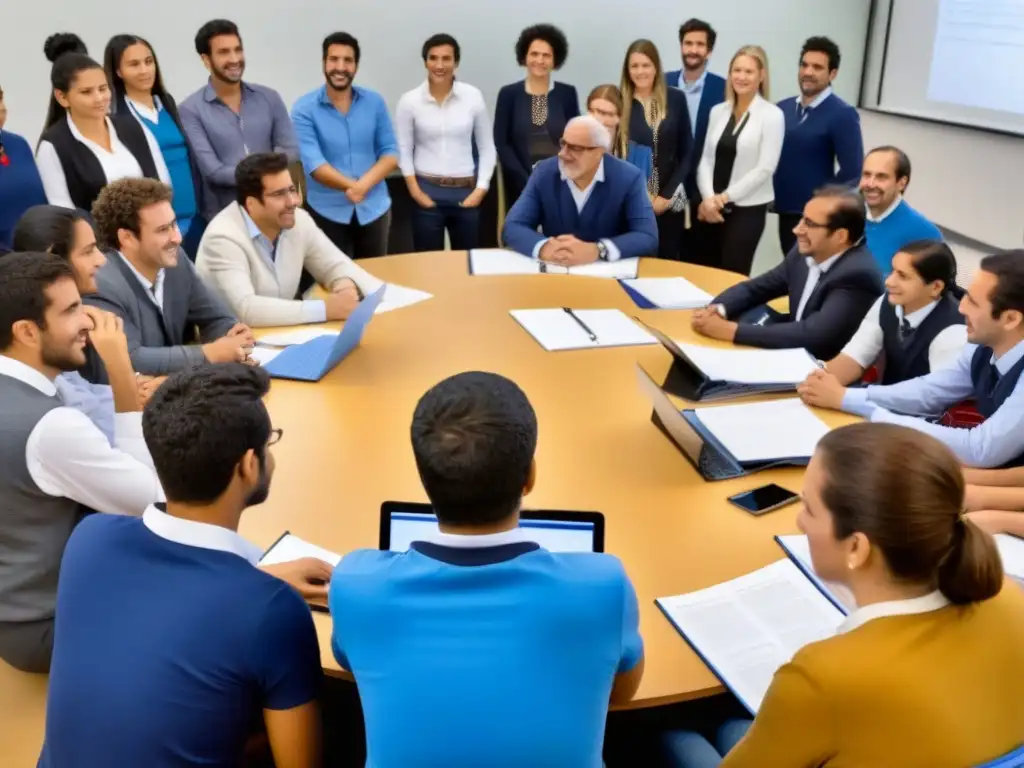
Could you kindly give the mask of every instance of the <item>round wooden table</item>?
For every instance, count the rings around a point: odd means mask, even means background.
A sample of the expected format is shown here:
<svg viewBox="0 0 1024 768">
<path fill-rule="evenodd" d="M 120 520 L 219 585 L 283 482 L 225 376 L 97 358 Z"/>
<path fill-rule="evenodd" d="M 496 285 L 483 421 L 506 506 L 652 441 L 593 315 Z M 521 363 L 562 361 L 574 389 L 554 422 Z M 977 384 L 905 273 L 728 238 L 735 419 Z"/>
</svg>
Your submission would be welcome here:
<svg viewBox="0 0 1024 768">
<path fill-rule="evenodd" d="M 681 340 L 696 340 L 686 311 L 639 310 L 615 281 L 572 276 L 469 276 L 465 252 L 441 252 L 384 257 L 363 264 L 381 279 L 433 293 L 432 300 L 374 317 L 359 348 L 317 385 L 275 380 L 267 401 L 275 427 L 284 428 L 283 440 L 274 448 L 276 470 L 268 503 L 245 511 L 239 532 L 258 545 L 268 546 L 285 530 L 339 554 L 378 545 L 380 505 L 386 500 L 427 501 L 415 465 L 408 433 L 415 404 L 428 388 L 449 375 L 468 370 L 495 371 L 522 386 L 539 415 L 538 482 L 525 504 L 533 508 L 597 510 L 606 516 L 606 550 L 623 561 L 638 594 L 647 661 L 643 683 L 630 707 L 647 707 L 721 693 L 724 688 L 655 606 L 655 598 L 703 588 L 759 568 L 782 557 L 772 535 L 795 532 L 796 504 L 758 519 L 726 503 L 726 496 L 772 481 L 800 491 L 802 469 L 775 470 L 732 481 L 707 483 L 650 421 L 651 408 L 637 385 L 635 362 L 639 362 L 660 382 L 672 359 L 661 345 L 548 353 L 509 316 L 510 309 L 554 307 L 619 308 Z M 737 281 L 740 276 L 703 267 L 644 259 L 641 276 L 684 276 L 713 295 Z M 325 671 L 344 676 L 330 650 L 331 618 L 318 612 L 315 616 Z M 819 414 L 833 426 L 848 422 L 851 417 L 825 412 Z"/>
</svg>

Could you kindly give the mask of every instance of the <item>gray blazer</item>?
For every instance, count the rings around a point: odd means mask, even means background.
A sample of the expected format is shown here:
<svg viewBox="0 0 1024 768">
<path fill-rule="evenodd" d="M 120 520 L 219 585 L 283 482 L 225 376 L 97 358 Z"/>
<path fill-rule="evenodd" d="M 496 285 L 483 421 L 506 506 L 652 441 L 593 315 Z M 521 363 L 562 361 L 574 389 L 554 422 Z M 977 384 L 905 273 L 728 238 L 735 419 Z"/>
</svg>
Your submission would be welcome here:
<svg viewBox="0 0 1024 768">
<path fill-rule="evenodd" d="M 206 361 L 201 346 L 191 343 L 197 327 L 203 344 L 224 336 L 238 322 L 217 296 L 204 285 L 191 262 L 180 249 L 176 267 L 165 269 L 162 312 L 118 252 L 108 252 L 106 264 L 95 274 L 99 293 L 85 297 L 85 302 L 122 317 L 132 364 L 138 373 L 150 375 L 165 375 Z M 103 380 L 106 376 L 90 363 L 88 372 L 82 374 L 91 380 Z"/>
</svg>

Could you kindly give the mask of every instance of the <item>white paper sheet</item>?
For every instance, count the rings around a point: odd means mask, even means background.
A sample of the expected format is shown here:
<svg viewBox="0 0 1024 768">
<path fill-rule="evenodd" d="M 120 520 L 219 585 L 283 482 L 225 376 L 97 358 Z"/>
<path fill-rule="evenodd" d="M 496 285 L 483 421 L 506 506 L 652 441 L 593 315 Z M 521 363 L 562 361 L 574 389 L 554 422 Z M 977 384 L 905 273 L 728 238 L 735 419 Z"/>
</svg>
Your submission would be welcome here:
<svg viewBox="0 0 1024 768">
<path fill-rule="evenodd" d="M 825 589 L 838 601 L 844 606 L 848 613 L 856 609 L 857 605 L 852 592 L 844 585 L 833 582 L 822 580 L 814 570 L 808 539 L 803 535 L 787 535 L 776 537 L 780 546 L 799 562 L 808 578 L 816 582 L 819 587 Z"/>
<path fill-rule="evenodd" d="M 504 249 L 475 249 L 470 251 L 471 270 L 474 276 L 514 275 L 519 274 L 566 274 L 614 279 L 635 278 L 638 272 L 639 258 L 621 259 L 614 262 L 599 262 L 571 267 L 567 267 L 537 260 L 519 253 Z"/>
<path fill-rule="evenodd" d="M 625 284 L 646 298 L 657 307 L 668 309 L 693 309 L 707 306 L 712 301 L 713 296 L 702 290 L 683 277 L 669 277 L 667 278 L 640 278 L 625 280 Z"/>
<path fill-rule="evenodd" d="M 753 350 L 737 349 L 720 349 L 681 342 L 677 340 L 676 344 L 701 372 L 712 380 L 732 383 L 756 385 L 763 384 L 800 384 L 819 366 L 804 349 Z"/>
<path fill-rule="evenodd" d="M 829 427 L 797 398 L 764 402 L 699 408 L 694 410 L 699 420 L 738 462 L 764 462 L 792 458 L 809 458 L 821 438 L 829 432 Z"/>
<path fill-rule="evenodd" d="M 1024 539 L 1004 534 L 997 534 L 994 538 L 1000 553 L 1005 573 L 1019 580 L 1024 580 Z"/>
<path fill-rule="evenodd" d="M 545 263 L 546 274 L 568 274 L 578 276 L 594 277 L 612 279 L 635 279 L 638 273 L 639 265 L 639 258 L 630 258 L 613 261 L 598 261 L 566 268 L 562 266 L 549 263 Z"/>
<path fill-rule="evenodd" d="M 676 626 L 688 639 L 722 680 L 752 713 L 757 712 L 775 672 L 804 645 L 833 636 L 845 617 L 800 571 L 790 560 L 784 559 L 752 573 L 697 592 L 659 599 L 658 603 Z"/>
<path fill-rule="evenodd" d="M 250 357 L 262 366 L 266 365 L 284 350 L 280 348 L 265 347 L 257 346 L 250 351 Z"/>
<path fill-rule="evenodd" d="M 315 338 L 326 335 L 336 336 L 339 332 L 318 326 L 311 327 L 300 327 L 293 329 L 264 335 L 257 339 L 257 344 L 266 346 L 283 347 L 305 343 Z"/>
<path fill-rule="evenodd" d="M 658 344 L 656 339 L 619 310 L 574 310 L 572 314 L 593 331 L 597 341 L 590 339 L 586 330 L 571 316 L 562 309 L 546 309 L 512 310 L 509 314 L 548 351 L 555 351 L 590 348 Z"/>
<path fill-rule="evenodd" d="M 384 298 L 377 308 L 374 314 L 378 314 L 410 306 L 433 297 L 431 293 L 416 289 L 389 283 L 386 290 Z"/>
<path fill-rule="evenodd" d="M 283 536 L 260 560 L 260 565 L 272 565 L 296 560 L 307 557 L 319 559 L 335 567 L 341 559 L 340 555 L 309 543 L 302 539 L 289 533 Z"/>
</svg>

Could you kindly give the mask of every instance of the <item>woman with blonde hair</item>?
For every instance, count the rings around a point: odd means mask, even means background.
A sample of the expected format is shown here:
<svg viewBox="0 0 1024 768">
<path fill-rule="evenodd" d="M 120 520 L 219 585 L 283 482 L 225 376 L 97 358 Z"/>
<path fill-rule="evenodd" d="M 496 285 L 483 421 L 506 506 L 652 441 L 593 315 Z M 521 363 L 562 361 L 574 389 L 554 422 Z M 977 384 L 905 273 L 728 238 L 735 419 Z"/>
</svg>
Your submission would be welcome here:
<svg viewBox="0 0 1024 768">
<path fill-rule="evenodd" d="M 622 137 L 620 130 L 622 114 L 622 97 L 618 87 L 612 84 L 602 84 L 594 88 L 587 97 L 586 108 L 588 113 L 602 123 L 612 138 L 611 154 L 632 164 L 645 173 L 645 179 L 649 180 L 653 172 L 653 154 L 650 147 L 640 145 L 633 141 L 620 141 Z"/>
<path fill-rule="evenodd" d="M 756 249 L 764 229 L 768 205 L 774 200 L 773 177 L 780 158 L 785 131 L 784 115 L 778 107 L 769 101 L 769 73 L 767 55 L 760 46 L 744 46 L 733 56 L 729 68 L 724 102 L 713 107 L 709 115 L 707 136 L 697 170 L 697 185 L 703 199 L 698 211 L 698 219 L 711 225 L 706 228 L 705 243 L 709 265 L 749 275 Z"/>
<path fill-rule="evenodd" d="M 625 156 L 630 141 L 651 149 L 652 167 L 648 180 L 648 190 L 658 222 L 660 258 L 677 260 L 687 255 L 680 253 L 683 230 L 686 224 L 687 203 L 684 182 L 691 166 L 692 133 L 685 95 L 679 89 L 667 87 L 658 49 L 650 40 L 641 39 L 633 42 L 627 50 L 623 64 L 620 87 L 622 99 L 621 121 L 619 126 L 618 149 Z"/>
</svg>

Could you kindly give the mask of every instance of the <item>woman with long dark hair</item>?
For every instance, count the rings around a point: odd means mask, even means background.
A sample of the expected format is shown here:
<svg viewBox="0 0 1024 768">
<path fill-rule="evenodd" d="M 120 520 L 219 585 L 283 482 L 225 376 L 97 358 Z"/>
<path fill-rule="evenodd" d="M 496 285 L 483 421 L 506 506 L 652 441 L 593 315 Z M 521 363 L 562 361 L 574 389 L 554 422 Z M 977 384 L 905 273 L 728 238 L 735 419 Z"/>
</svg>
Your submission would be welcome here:
<svg viewBox="0 0 1024 768">
<path fill-rule="evenodd" d="M 45 55 L 52 62 L 50 103 L 44 129 L 36 153 L 37 163 L 48 201 L 53 205 L 88 210 L 106 183 L 125 177 L 150 177 L 170 184 L 170 177 L 156 142 L 150 138 L 135 119 L 126 115 L 108 115 L 111 94 L 106 75 L 100 64 L 84 53 L 84 45 L 76 35 L 63 33 L 49 37 L 44 46 Z"/>
<path fill-rule="evenodd" d="M 119 34 L 110 39 L 104 52 L 104 68 L 112 90 L 111 113 L 117 115 L 131 115 L 156 142 L 168 171 L 174 194 L 172 203 L 183 240 L 182 248 L 193 258 L 196 246 L 203 227 L 196 217 L 201 209 L 201 177 L 182 125 L 175 102 L 164 86 L 157 58 L 149 41 L 135 35 Z M 191 232 L 194 225 L 198 232 Z"/>
</svg>

